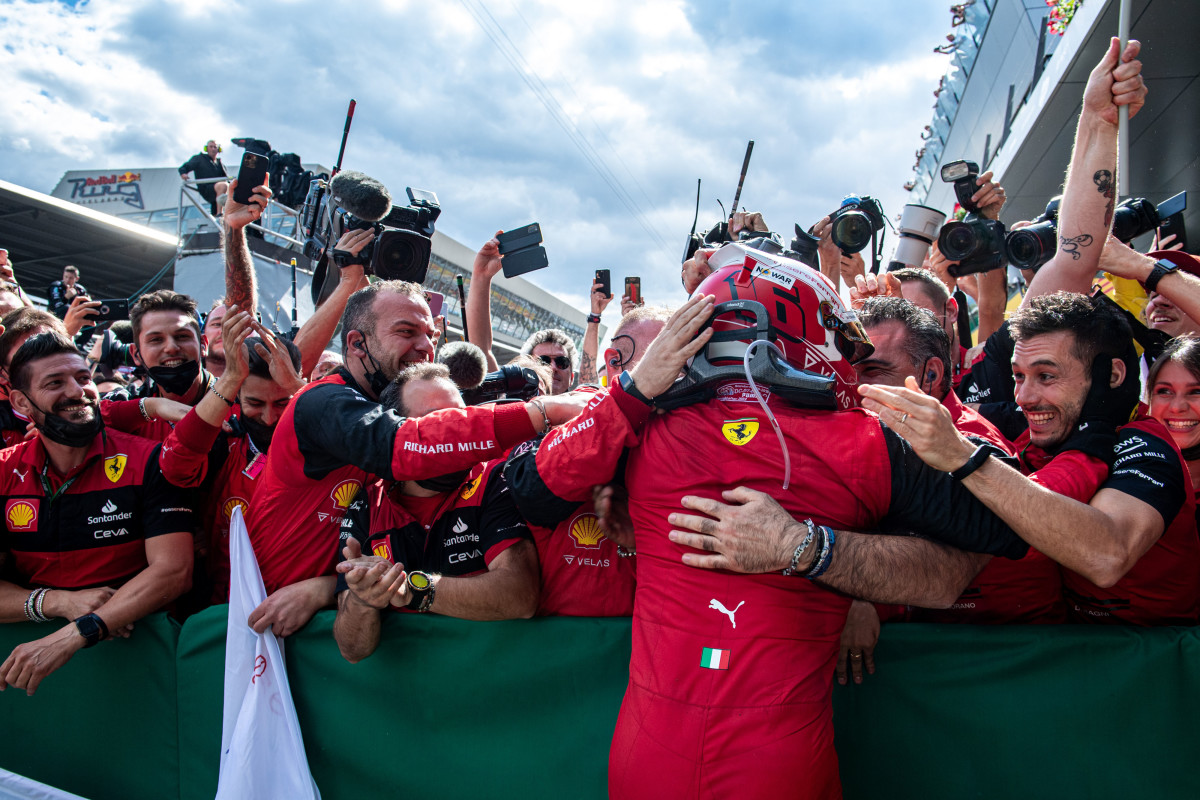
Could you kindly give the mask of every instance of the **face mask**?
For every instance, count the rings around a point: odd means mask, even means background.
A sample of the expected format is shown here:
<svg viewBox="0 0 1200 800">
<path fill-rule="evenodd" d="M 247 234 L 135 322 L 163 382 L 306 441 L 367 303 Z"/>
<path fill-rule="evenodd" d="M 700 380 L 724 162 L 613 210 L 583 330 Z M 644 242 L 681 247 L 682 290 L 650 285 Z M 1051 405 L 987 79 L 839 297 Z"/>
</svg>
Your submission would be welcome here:
<svg viewBox="0 0 1200 800">
<path fill-rule="evenodd" d="M 416 481 L 416 484 L 422 488 L 432 491 L 441 492 L 447 492 L 457 489 L 467 478 L 471 471 L 470 469 Z"/>
<path fill-rule="evenodd" d="M 267 452 L 275 429 L 247 416 L 243 416 L 239 418 L 240 426 L 250 438 L 255 447 L 261 452 Z"/>
<path fill-rule="evenodd" d="M 184 395 L 191 387 L 200 372 L 200 363 L 194 359 L 174 367 L 157 366 L 148 368 L 148 372 L 155 383 L 169 393 L 178 396 Z"/>
<path fill-rule="evenodd" d="M 33 405 L 43 415 L 43 421 L 35 424 L 36 428 L 51 441 L 69 447 L 78 448 L 88 446 L 102 430 L 104 425 L 97 403 L 87 403 L 93 410 L 93 416 L 90 422 L 83 423 L 71 422 L 55 414 L 44 411 L 39 406 Z"/>
<path fill-rule="evenodd" d="M 364 335 L 362 343 L 362 347 L 367 357 L 371 360 L 372 369 L 368 370 L 365 361 L 360 357 L 361 362 L 368 379 L 370 391 L 378 398 L 382 396 L 383 392 L 391 382 L 383 373 L 382 367 L 369 351 L 366 340 Z"/>
</svg>

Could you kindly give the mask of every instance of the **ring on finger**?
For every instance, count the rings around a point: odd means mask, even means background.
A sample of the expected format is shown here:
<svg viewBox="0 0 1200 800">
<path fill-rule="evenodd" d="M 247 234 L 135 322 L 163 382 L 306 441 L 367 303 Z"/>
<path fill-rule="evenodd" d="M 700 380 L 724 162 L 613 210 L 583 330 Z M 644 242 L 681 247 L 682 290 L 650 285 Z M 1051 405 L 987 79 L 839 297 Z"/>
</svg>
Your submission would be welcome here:
<svg viewBox="0 0 1200 800">
<path fill-rule="evenodd" d="M 903 412 L 901 418 L 899 422 L 902 424 L 905 423 L 909 415 L 907 412 Z"/>
<path fill-rule="evenodd" d="M 859 659 L 863 658 L 862 653 L 860 653 L 853 652 L 849 654 L 850 658 L 855 659 Z"/>
</svg>

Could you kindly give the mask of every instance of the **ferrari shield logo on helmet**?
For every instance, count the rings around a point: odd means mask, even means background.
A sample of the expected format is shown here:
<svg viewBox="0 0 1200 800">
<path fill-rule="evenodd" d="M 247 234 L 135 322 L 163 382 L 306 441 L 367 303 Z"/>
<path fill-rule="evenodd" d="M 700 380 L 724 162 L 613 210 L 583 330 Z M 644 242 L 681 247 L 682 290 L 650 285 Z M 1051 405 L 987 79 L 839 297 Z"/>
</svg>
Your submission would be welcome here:
<svg viewBox="0 0 1200 800">
<path fill-rule="evenodd" d="M 729 442 L 738 446 L 745 445 L 753 439 L 759 428 L 759 422 L 752 418 L 725 421 L 721 428 L 722 433 Z"/>
<path fill-rule="evenodd" d="M 104 472 L 107 478 L 113 483 L 117 483 L 122 476 L 127 462 L 127 456 L 124 454 L 118 454 L 104 459 Z"/>
</svg>

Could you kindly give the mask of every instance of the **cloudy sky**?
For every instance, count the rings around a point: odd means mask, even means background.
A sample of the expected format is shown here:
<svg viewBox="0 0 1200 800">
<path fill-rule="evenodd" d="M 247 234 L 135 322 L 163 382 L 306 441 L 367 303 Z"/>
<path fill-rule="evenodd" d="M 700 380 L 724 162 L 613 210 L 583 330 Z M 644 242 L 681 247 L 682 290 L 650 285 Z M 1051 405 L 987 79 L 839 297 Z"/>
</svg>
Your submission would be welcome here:
<svg viewBox="0 0 1200 800">
<path fill-rule="evenodd" d="M 494 232 L 537 220 L 542 224 L 552 267 L 526 277 L 582 308 L 594 268 L 609 267 L 618 288 L 626 275 L 640 275 L 648 301 L 680 302 L 679 256 L 692 219 L 696 179 L 703 179 L 701 228 L 716 222 L 733 195 L 747 140 L 757 142 L 741 202 L 781 232 L 816 221 L 853 191 L 879 197 L 890 215 L 898 213 L 946 58 L 931 52 L 950 29 L 949 0 L 860 0 L 849 2 L 658 0 L 572 2 L 548 0 L 273 2 L 94 0 L 77 4 L 17 1 L 0 3 L 0 79 L 6 111 L 0 117 L 0 177 L 48 193 L 66 170 L 176 166 L 211 138 L 225 142 L 227 167 L 236 170 L 237 152 L 228 139 L 246 135 L 269 140 L 276 149 L 327 164 L 334 163 L 349 98 L 359 102 L 343 166 L 377 176 L 400 198 L 406 185 L 435 190 L 444 208 L 437 228 L 474 249 Z"/>
</svg>

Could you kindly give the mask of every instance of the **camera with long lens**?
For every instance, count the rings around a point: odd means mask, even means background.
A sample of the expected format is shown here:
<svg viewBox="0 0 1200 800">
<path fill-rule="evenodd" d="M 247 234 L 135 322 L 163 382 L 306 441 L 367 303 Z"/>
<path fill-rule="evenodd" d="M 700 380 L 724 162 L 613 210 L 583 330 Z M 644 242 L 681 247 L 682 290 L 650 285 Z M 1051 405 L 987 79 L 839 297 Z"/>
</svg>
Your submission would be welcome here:
<svg viewBox="0 0 1200 800">
<path fill-rule="evenodd" d="M 885 223 L 882 207 L 876 199 L 866 196 L 849 195 L 844 198 L 840 207 L 830 215 L 831 228 L 830 233 L 832 240 L 845 255 L 860 252 L 870 244 L 874 234 L 883 229 Z"/>
<path fill-rule="evenodd" d="M 486 374 L 478 387 L 460 391 L 466 405 L 478 405 L 504 399 L 528 401 L 539 394 L 540 386 L 538 374 L 532 369 L 515 365 L 507 365 L 494 372 Z"/>
<path fill-rule="evenodd" d="M 953 184 L 958 203 L 968 212 L 963 220 L 944 223 L 938 236 L 939 251 L 949 260 L 958 263 L 949 265 L 948 270 L 953 277 L 999 269 L 1008 262 L 1005 241 L 1006 229 L 1002 222 L 981 217 L 972 197 L 979 188 L 976 181 L 979 175 L 978 164 L 964 159 L 945 164 L 941 170 L 942 181 Z"/>
<path fill-rule="evenodd" d="M 921 267 L 946 218 L 944 213 L 936 209 L 917 204 L 905 204 L 899 224 L 899 242 L 895 252 L 888 266 L 888 272 L 907 267 Z"/>
<path fill-rule="evenodd" d="M 431 256 L 434 227 L 441 210 L 436 195 L 431 191 L 407 189 L 408 206 L 392 205 L 390 196 L 381 184 L 360 173 L 342 173 L 331 181 L 316 179 L 312 181 L 301 212 L 300 221 L 305 240 L 304 253 L 314 264 L 312 291 L 314 302 L 319 304 L 331 293 L 337 282 L 337 271 L 329 269 L 328 263 L 331 259 L 338 268 L 361 263 L 367 273 L 386 280 L 402 280 L 420 283 L 424 281 Z M 357 255 L 335 249 L 336 242 L 349 230 L 371 230 L 376 235 Z M 330 188 L 339 181 L 346 187 L 340 199 Z"/>
<path fill-rule="evenodd" d="M 1134 239 L 1157 228 L 1161 222 L 1160 215 L 1155 205 L 1145 198 L 1130 198 L 1117 205 L 1113 213 L 1112 228 L 1112 235 L 1122 242 L 1127 244 Z"/>
<path fill-rule="evenodd" d="M 1062 196 L 1056 196 L 1049 201 L 1041 215 L 1028 226 L 1008 233 L 1006 240 L 1009 261 L 1018 268 L 1036 270 L 1049 261 L 1055 254 L 1057 247 L 1057 222 Z"/>
</svg>

